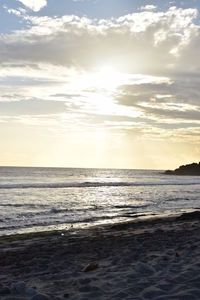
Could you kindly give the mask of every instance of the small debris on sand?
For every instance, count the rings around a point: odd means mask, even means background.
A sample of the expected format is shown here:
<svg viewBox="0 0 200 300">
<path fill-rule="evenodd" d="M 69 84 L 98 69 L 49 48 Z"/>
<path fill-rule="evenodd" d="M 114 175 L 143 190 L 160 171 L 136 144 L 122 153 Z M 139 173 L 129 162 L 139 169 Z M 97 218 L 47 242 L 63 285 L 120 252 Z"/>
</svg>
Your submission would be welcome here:
<svg viewBox="0 0 200 300">
<path fill-rule="evenodd" d="M 99 264 L 97 263 L 91 263 L 87 265 L 83 270 L 83 272 L 87 272 L 95 270 L 95 269 L 99 268 Z"/>
</svg>

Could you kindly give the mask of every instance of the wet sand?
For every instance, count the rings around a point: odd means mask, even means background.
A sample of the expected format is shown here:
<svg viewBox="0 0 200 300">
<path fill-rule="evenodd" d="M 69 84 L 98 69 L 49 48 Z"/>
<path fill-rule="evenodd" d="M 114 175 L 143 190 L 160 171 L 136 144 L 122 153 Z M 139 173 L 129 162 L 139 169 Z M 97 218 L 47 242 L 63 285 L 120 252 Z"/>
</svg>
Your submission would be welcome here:
<svg viewBox="0 0 200 300">
<path fill-rule="evenodd" d="M 111 299 L 115 300 L 122 299 L 153 299 L 157 300 L 172 299 L 180 299 L 187 300 L 200 299 L 200 219 L 199 212 L 184 215 L 180 218 L 173 217 L 111 225 L 101 226 L 77 231 L 73 230 L 69 232 L 60 231 L 0 237 L 0 299 L 30 299 L 34 300 L 57 299 Z M 84 273 L 85 267 L 92 263 L 95 269 Z"/>
</svg>

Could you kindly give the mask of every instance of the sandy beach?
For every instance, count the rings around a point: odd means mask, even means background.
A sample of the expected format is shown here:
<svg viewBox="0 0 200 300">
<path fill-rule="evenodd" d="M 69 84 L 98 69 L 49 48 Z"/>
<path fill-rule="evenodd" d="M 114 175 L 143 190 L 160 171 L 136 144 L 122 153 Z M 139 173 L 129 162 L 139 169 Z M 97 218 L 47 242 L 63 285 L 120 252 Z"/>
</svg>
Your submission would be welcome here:
<svg viewBox="0 0 200 300">
<path fill-rule="evenodd" d="M 0 237 L 0 299 L 30 299 L 34 300 L 57 299 L 142 299 L 153 299 L 157 300 L 172 299 L 200 299 L 200 290 L 199 286 L 200 278 L 200 221 L 199 212 L 184 215 L 180 217 L 172 217 L 102 226 L 76 231 L 72 229 L 70 232 L 61 231 Z"/>
</svg>

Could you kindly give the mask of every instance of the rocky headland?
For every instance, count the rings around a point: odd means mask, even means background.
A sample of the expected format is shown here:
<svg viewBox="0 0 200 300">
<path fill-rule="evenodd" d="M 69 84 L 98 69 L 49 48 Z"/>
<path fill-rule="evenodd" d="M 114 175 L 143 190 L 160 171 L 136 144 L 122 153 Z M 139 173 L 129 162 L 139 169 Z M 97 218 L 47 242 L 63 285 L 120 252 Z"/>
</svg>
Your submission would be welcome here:
<svg viewBox="0 0 200 300">
<path fill-rule="evenodd" d="M 174 170 L 169 170 L 165 171 L 165 174 L 168 175 L 185 175 L 200 176 L 200 162 L 198 163 L 194 163 L 180 166 L 180 167 Z"/>
</svg>

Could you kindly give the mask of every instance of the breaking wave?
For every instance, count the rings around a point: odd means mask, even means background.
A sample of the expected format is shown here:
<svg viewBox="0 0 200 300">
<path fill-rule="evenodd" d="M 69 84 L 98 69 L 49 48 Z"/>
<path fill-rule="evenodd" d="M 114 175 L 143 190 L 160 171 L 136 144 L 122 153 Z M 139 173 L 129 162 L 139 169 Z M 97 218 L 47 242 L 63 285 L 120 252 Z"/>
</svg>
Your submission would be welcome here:
<svg viewBox="0 0 200 300">
<path fill-rule="evenodd" d="M 66 188 L 80 188 L 101 187 L 114 187 L 143 186 L 166 186 L 171 185 L 175 186 L 186 185 L 200 185 L 200 180 L 188 180 L 184 181 L 182 180 L 180 181 L 176 180 L 174 181 L 167 181 L 157 182 L 153 181 L 145 182 L 85 182 L 55 183 L 26 183 L 4 184 L 0 184 L 0 189 L 48 189 L 55 188 L 53 189 Z"/>
</svg>

